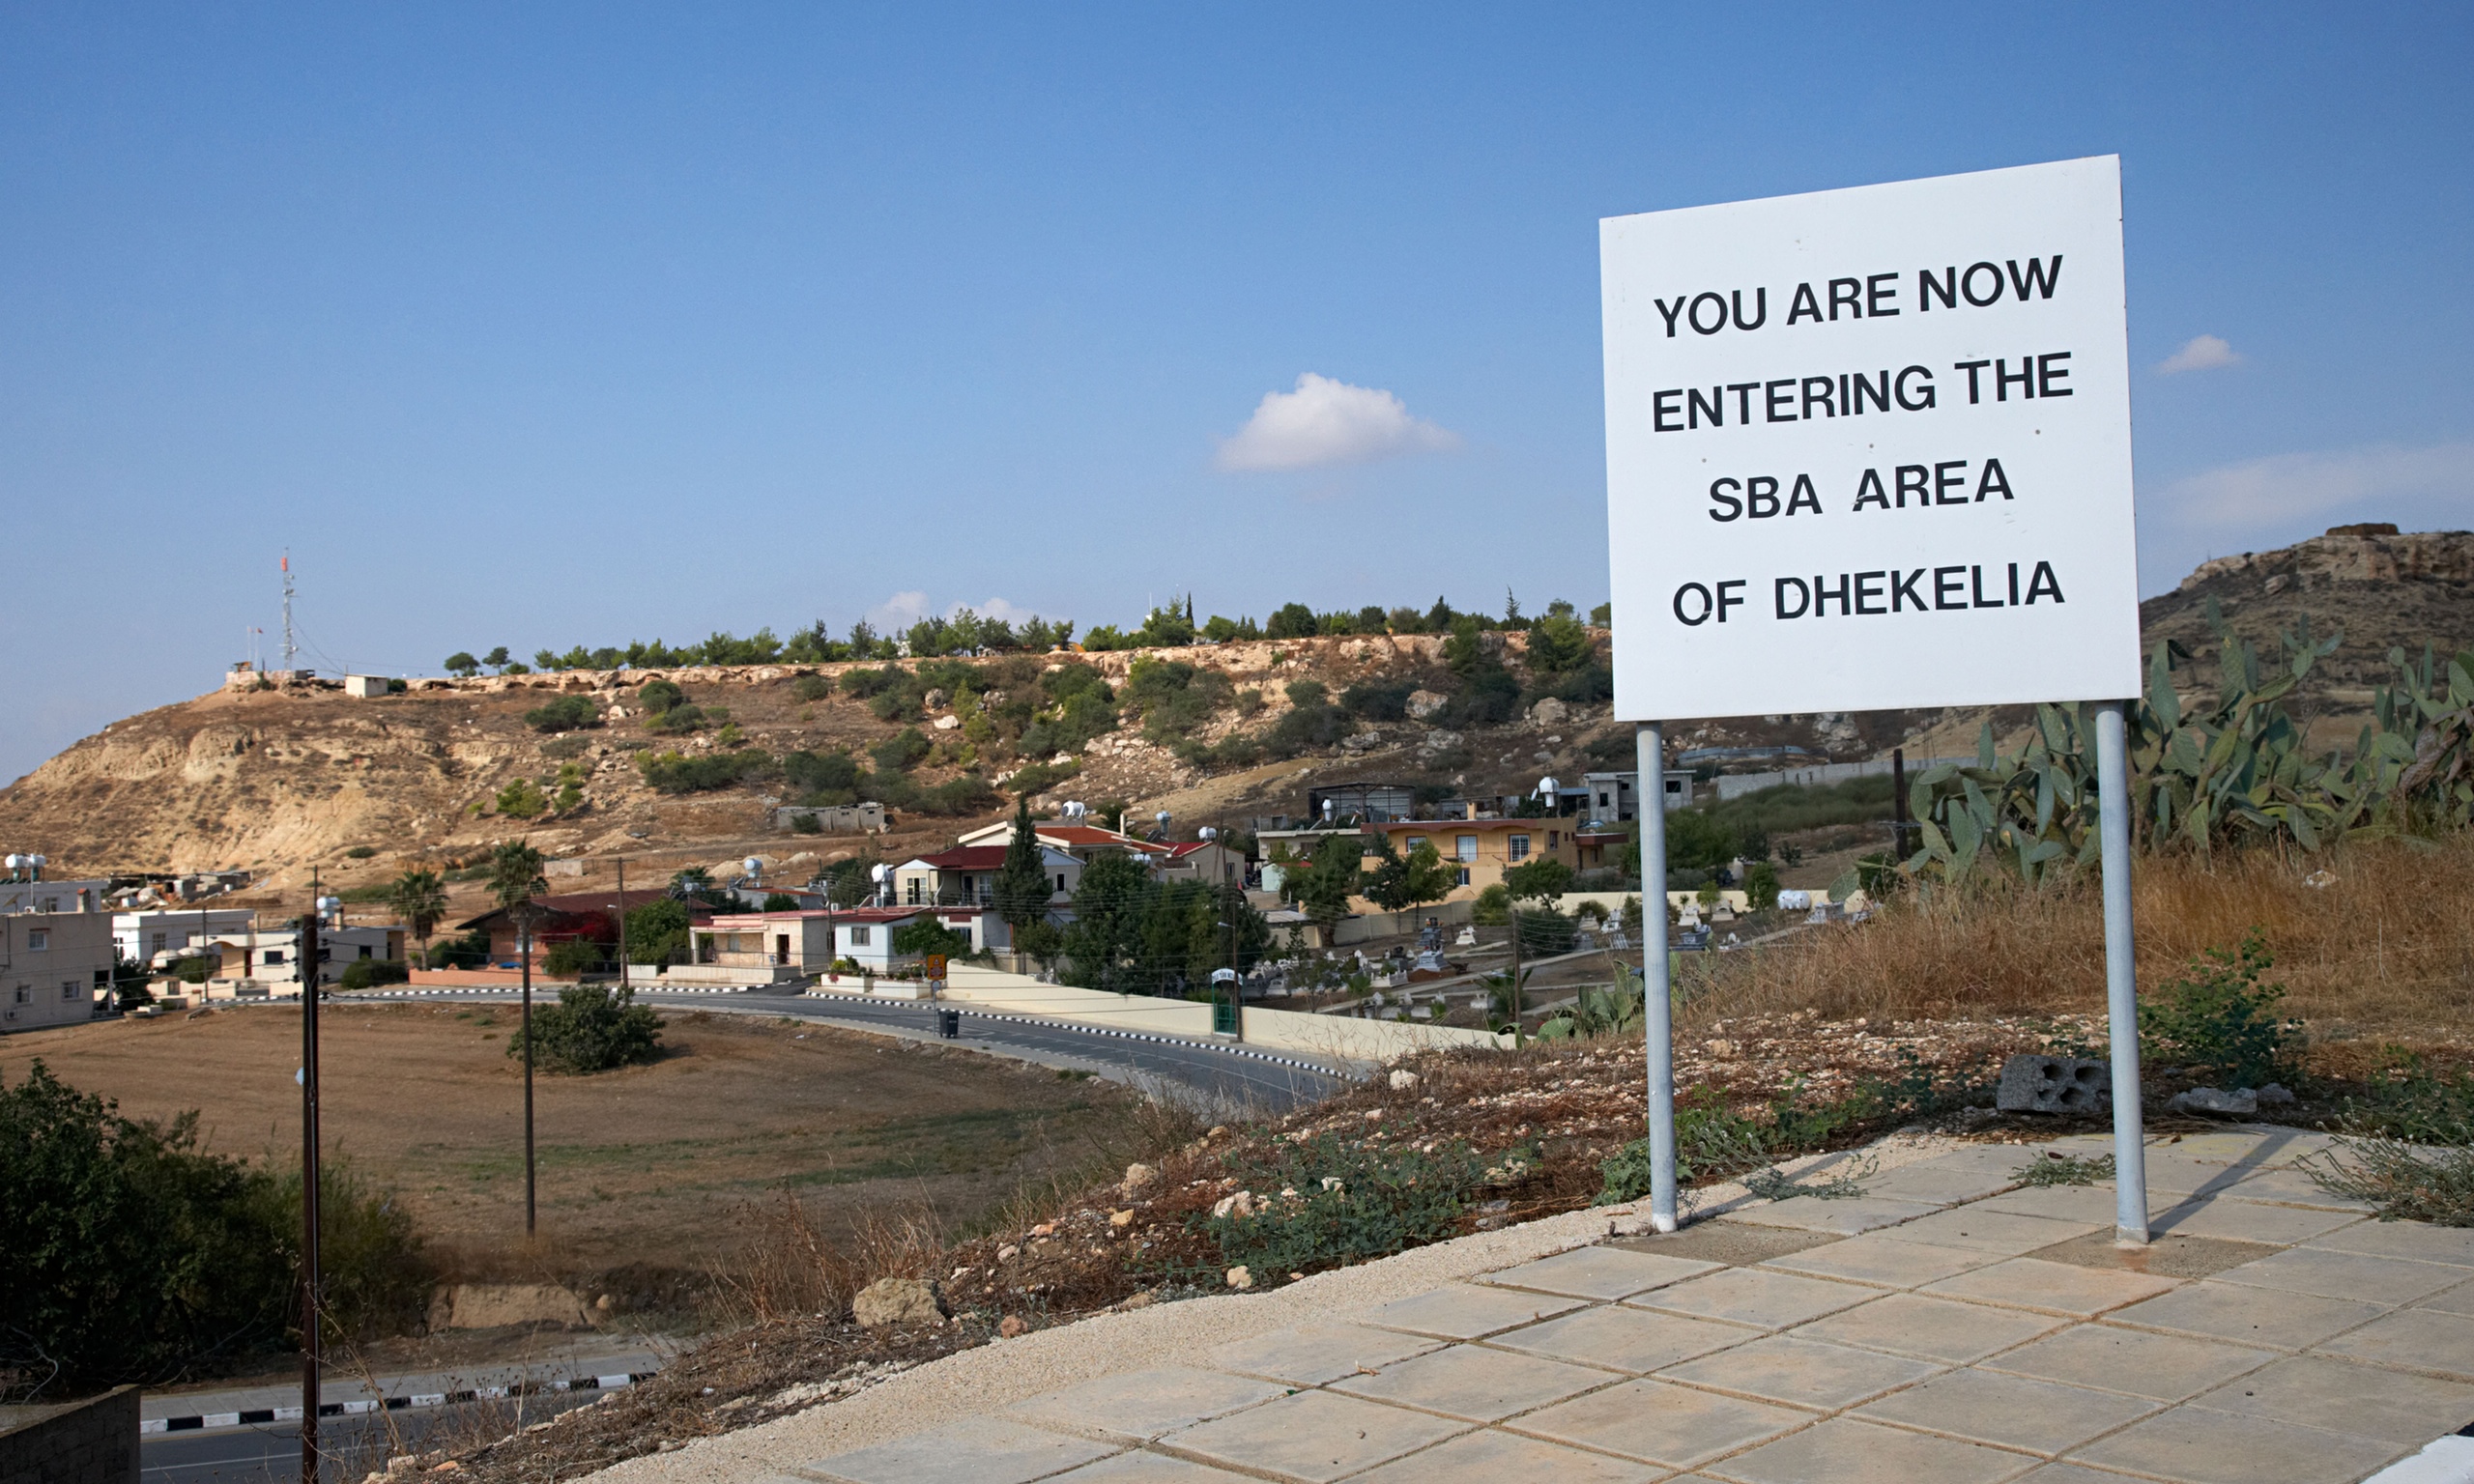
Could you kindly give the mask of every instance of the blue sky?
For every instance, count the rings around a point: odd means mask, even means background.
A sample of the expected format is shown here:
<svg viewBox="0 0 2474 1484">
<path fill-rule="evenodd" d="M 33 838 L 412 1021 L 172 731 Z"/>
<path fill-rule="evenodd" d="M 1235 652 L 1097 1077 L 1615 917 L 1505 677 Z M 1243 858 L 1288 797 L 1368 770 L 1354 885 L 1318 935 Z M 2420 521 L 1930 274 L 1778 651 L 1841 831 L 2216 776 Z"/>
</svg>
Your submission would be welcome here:
<svg viewBox="0 0 2474 1484">
<path fill-rule="evenodd" d="M 1167 8 L 7 6 L 0 16 L 0 478 L 19 623 L 0 729 L 0 779 L 121 715 L 211 689 L 251 627 L 277 627 L 277 554 L 291 548 L 316 667 L 431 673 L 450 650 L 687 639 L 966 604 L 1120 624 L 1188 588 L 1204 614 L 1317 605 L 1600 601 L 1606 590 L 1596 220 L 1610 214 L 2117 151 L 2123 157 L 2144 591 L 2163 589 L 2204 556 L 2284 543 L 2345 519 L 2474 526 L 2469 36 L 2465 8 L 1172 7 Z"/>
</svg>

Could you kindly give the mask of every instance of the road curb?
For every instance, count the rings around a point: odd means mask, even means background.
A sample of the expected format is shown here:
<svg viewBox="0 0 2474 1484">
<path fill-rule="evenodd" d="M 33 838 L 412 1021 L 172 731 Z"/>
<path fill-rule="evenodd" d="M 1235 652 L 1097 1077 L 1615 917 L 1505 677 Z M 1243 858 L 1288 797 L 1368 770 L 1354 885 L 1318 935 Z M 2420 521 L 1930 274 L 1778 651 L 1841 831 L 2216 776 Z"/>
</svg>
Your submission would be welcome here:
<svg viewBox="0 0 2474 1484">
<path fill-rule="evenodd" d="M 484 1400 L 500 1400 L 537 1394 L 593 1390 L 613 1391 L 649 1379 L 659 1372 L 648 1371 L 571 1378 L 541 1383 L 523 1383 L 435 1393 L 417 1393 L 384 1398 L 323 1403 L 318 1410 L 320 1417 L 355 1415 L 456 1405 Z M 141 1437 L 302 1420 L 303 1408 L 296 1406 L 143 1419 L 138 1426 Z"/>
<path fill-rule="evenodd" d="M 987 1012 L 964 1008 L 944 1001 L 888 1001 L 880 997 L 810 989 L 799 997 L 813 1000 L 845 1001 L 872 1004 L 927 1004 L 967 1016 L 1208 1051 L 1282 1066 L 1334 1077 L 1346 1077 L 1348 1073 L 1334 1067 L 1245 1047 L 1165 1035 L 1091 1026 L 1055 1018 Z"/>
</svg>

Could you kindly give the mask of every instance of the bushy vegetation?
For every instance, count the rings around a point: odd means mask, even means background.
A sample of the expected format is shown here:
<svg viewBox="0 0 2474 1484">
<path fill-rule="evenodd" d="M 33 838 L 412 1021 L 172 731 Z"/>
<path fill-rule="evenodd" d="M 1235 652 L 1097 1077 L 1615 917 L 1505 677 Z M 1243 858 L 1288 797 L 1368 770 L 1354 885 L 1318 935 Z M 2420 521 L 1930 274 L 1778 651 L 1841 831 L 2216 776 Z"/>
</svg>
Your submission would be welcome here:
<svg viewBox="0 0 2474 1484">
<path fill-rule="evenodd" d="M 2261 934 L 2255 930 L 2236 949 L 2211 948 L 2190 964 L 2182 976 L 2149 993 L 2138 1009 L 2143 1059 L 2178 1066 L 2189 1079 L 2239 1088 L 2254 1088 L 2294 1078 L 2303 1039 L 2302 1023 L 2276 1013 L 2285 990 L 2259 978 L 2274 963 Z"/>
<path fill-rule="evenodd" d="M 532 1017 L 531 1032 L 535 1067 L 561 1073 L 587 1074 L 657 1060 L 661 1031 L 658 1015 L 649 1009 L 634 1005 L 631 990 L 597 984 L 561 988 L 558 1005 L 536 1008 Z M 508 1041 L 507 1055 L 523 1056 L 526 1038 L 521 1030 Z"/>
<path fill-rule="evenodd" d="M 337 979 L 338 987 L 347 990 L 360 990 L 383 985 L 403 984 L 409 980 L 409 967 L 403 960 L 369 958 L 353 960 L 344 967 Z"/>
<path fill-rule="evenodd" d="M 1389 1148 L 1341 1133 L 1319 1133 L 1302 1142 L 1283 1139 L 1246 1144 L 1224 1160 L 1224 1171 L 1250 1195 L 1246 1211 L 1199 1215 L 1193 1223 L 1216 1242 L 1223 1267 L 1245 1266 L 1267 1276 L 1317 1270 L 1386 1256 L 1449 1237 L 1485 1178 L 1486 1159 L 1463 1141 L 1453 1140 L 1432 1147 Z"/>
<path fill-rule="evenodd" d="M 1239 897 L 1233 902 L 1214 883 L 1154 881 L 1142 864 L 1114 852 L 1098 855 L 1087 867 L 1074 896 L 1076 919 L 1064 935 L 1064 982 L 1081 987 L 1173 997 L 1204 990 L 1211 971 L 1225 965 L 1232 944 L 1239 971 L 1250 971 L 1270 947 L 1270 931 L 1260 914 Z"/>
<path fill-rule="evenodd" d="M 10 1255 L 10 1279 L 0 1286 L 0 1394 L 52 1398 L 124 1382 L 157 1384 L 232 1370 L 292 1343 L 302 1212 L 300 1178 L 197 1150 L 198 1114 L 186 1112 L 167 1125 L 123 1117 L 113 1103 L 65 1085 L 38 1060 L 20 1082 L 0 1091 L 0 1248 Z M 321 1174 L 322 1246 L 327 1333 L 355 1339 L 398 1331 L 417 1322 L 428 1298 L 430 1271 L 409 1217 L 388 1192 L 371 1188 L 338 1159 Z"/>
<path fill-rule="evenodd" d="M 692 916 L 684 902 L 674 899 L 655 901 L 626 912 L 627 958 L 633 964 L 661 964 L 683 960 L 690 946 Z"/>
<path fill-rule="evenodd" d="M 602 725 L 599 709 L 591 699 L 582 696 L 561 696 L 525 712 L 522 721 L 536 731 L 552 733 L 597 728 Z"/>
<path fill-rule="evenodd" d="M 672 794 L 718 790 L 770 768 L 773 760 L 761 750 L 752 749 L 690 756 L 675 752 L 637 754 L 637 764 L 646 783 L 659 793 Z"/>
</svg>

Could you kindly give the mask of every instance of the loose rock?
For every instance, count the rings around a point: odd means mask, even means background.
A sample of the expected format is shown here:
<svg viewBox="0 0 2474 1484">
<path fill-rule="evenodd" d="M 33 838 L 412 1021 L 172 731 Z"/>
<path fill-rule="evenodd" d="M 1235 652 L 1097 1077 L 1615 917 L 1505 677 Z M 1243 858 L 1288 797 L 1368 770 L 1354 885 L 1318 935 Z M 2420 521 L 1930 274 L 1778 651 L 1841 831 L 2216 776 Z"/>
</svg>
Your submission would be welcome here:
<svg viewBox="0 0 2474 1484">
<path fill-rule="evenodd" d="M 853 1318 L 864 1327 L 941 1323 L 947 1313 L 937 1286 L 932 1281 L 911 1278 L 890 1277 L 879 1279 L 864 1288 L 853 1299 Z"/>
<path fill-rule="evenodd" d="M 1253 1280 L 1249 1268 L 1241 1265 L 1227 1270 L 1225 1276 L 1226 1286 L 1234 1290 L 1248 1290 L 1253 1286 Z"/>
</svg>

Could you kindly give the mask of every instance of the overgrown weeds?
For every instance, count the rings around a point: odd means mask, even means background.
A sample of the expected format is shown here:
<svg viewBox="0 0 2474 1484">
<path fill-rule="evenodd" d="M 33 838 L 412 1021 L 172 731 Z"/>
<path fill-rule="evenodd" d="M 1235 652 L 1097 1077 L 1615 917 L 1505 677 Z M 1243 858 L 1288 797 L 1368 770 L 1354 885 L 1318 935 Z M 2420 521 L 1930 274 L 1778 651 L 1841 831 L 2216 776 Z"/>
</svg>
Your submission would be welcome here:
<svg viewBox="0 0 2474 1484">
<path fill-rule="evenodd" d="M 1223 1269 L 1243 1266 L 1268 1275 L 1311 1271 L 1385 1256 L 1450 1236 L 1487 1173 L 1486 1161 L 1465 1142 L 1455 1140 L 1431 1148 L 1376 1147 L 1364 1138 L 1323 1132 L 1302 1141 L 1280 1140 L 1244 1145 L 1224 1159 L 1224 1169 L 1241 1188 L 1189 1224 L 1208 1236 L 1217 1247 Z"/>
<path fill-rule="evenodd" d="M 2091 1185 L 2114 1178 L 2115 1171 L 2114 1156 L 2109 1155 L 2089 1157 L 2065 1155 L 2048 1150 L 2043 1156 L 2032 1159 L 2013 1172 L 2013 1178 L 2023 1184 L 2035 1187 Z"/>
<path fill-rule="evenodd" d="M 2138 1008 L 2143 1057 L 2156 1063 L 2176 1063 L 2193 1081 L 2221 1081 L 2235 1088 L 2254 1088 L 2294 1078 L 2303 1039 L 2301 1022 L 2279 1014 L 2276 1008 L 2287 992 L 2279 985 L 2261 984 L 2261 975 L 2274 964 L 2261 932 L 2248 931 L 2236 950 L 2213 946 L 2192 960 L 2181 976 L 2161 986 Z"/>
<path fill-rule="evenodd" d="M 2395 1051 L 2342 1106 L 2341 1121 L 2347 1132 L 2328 1153 L 2306 1159 L 2303 1166 L 2316 1183 L 2333 1193 L 2372 1204 L 2383 1219 L 2417 1219 L 2449 1226 L 2474 1226 L 2474 1073 L 2434 1069 L 2422 1056 Z"/>
</svg>

